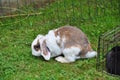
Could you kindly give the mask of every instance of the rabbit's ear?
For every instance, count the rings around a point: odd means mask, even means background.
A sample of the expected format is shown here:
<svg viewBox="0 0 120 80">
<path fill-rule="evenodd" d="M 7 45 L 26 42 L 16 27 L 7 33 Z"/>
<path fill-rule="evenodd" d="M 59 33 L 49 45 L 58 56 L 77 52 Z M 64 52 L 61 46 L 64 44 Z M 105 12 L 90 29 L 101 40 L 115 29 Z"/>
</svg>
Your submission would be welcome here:
<svg viewBox="0 0 120 80">
<path fill-rule="evenodd" d="M 49 60 L 50 58 L 50 53 L 48 47 L 46 45 L 46 40 L 42 40 L 44 41 L 41 41 L 41 47 L 42 53 L 41 54 L 44 58 L 45 60 Z"/>
</svg>

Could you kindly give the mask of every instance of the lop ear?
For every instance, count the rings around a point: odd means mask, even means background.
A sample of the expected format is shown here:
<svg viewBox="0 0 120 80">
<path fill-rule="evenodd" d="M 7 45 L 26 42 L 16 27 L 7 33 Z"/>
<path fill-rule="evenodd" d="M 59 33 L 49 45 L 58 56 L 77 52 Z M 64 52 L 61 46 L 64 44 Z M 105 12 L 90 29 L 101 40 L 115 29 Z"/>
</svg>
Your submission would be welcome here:
<svg viewBox="0 0 120 80">
<path fill-rule="evenodd" d="M 50 53 L 46 45 L 46 40 L 42 40 L 40 46 L 41 44 L 41 48 L 42 52 L 41 55 L 43 56 L 45 60 L 50 60 Z"/>
</svg>

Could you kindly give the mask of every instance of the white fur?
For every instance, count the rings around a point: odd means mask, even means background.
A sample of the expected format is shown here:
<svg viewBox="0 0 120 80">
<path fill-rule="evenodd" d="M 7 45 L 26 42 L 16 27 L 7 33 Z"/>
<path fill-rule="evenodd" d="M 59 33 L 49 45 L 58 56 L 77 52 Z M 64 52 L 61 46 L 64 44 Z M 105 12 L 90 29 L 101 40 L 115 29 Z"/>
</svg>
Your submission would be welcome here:
<svg viewBox="0 0 120 80">
<path fill-rule="evenodd" d="M 57 61 L 63 63 L 70 63 L 70 61 L 69 61 L 65 58 L 61 56 L 59 56 L 54 59 Z"/>
<path fill-rule="evenodd" d="M 36 56 L 40 56 L 41 55 L 41 51 L 40 50 L 38 51 L 35 50 L 33 46 L 38 43 L 37 42 L 38 39 L 43 37 L 43 35 L 38 35 L 32 43 L 31 45 L 32 51 L 32 55 Z"/>
<path fill-rule="evenodd" d="M 49 33 L 45 36 L 46 40 L 46 44 L 50 50 L 52 54 L 51 53 L 51 57 L 54 57 L 59 55 L 63 52 L 61 52 L 61 48 L 57 45 L 56 40 L 59 41 L 60 38 L 58 37 L 56 38 L 53 30 L 49 31 Z"/>
<path fill-rule="evenodd" d="M 87 58 L 91 58 L 97 56 L 97 52 L 93 51 L 88 51 L 85 57 Z"/>
<path fill-rule="evenodd" d="M 79 58 L 77 56 L 81 50 L 79 49 L 81 48 L 75 47 L 69 47 L 71 48 L 67 48 L 63 50 L 63 53 L 64 57 L 60 56 L 55 59 L 56 60 L 62 63 L 68 63 L 73 62 L 77 59 Z"/>
</svg>

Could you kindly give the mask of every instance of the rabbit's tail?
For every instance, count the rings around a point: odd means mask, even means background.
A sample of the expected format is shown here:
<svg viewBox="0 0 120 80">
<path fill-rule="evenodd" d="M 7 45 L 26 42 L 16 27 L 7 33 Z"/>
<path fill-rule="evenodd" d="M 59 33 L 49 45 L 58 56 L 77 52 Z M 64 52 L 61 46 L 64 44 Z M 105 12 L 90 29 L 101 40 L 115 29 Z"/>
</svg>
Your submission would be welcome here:
<svg viewBox="0 0 120 80">
<path fill-rule="evenodd" d="M 97 52 L 95 51 L 88 51 L 86 55 L 85 54 L 85 58 L 91 58 L 97 56 Z"/>
</svg>

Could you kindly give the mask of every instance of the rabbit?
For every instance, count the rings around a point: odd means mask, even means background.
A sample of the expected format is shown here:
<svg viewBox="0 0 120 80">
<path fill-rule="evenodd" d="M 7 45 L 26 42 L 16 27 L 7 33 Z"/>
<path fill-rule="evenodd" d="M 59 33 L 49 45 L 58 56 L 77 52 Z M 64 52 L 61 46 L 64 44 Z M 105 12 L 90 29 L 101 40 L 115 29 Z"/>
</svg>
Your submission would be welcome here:
<svg viewBox="0 0 120 80">
<path fill-rule="evenodd" d="M 50 58 L 55 57 L 55 60 L 62 63 L 71 63 L 76 61 L 76 59 L 85 58 L 91 58 L 96 56 L 97 54 L 97 52 L 92 49 L 89 41 L 87 37 L 81 30 L 76 27 L 72 26 L 63 26 L 57 29 L 51 30 L 47 33 L 49 34 L 44 35 L 40 35 L 40 34 L 36 37 L 32 43 L 31 47 L 32 49 L 32 55 L 37 56 L 44 56 L 42 57 L 46 60 L 50 60 Z M 62 55 L 64 56 L 61 56 Z"/>
<path fill-rule="evenodd" d="M 109 73 L 117 75 L 120 75 L 120 46 L 116 46 L 112 48 L 106 55 L 106 71 Z"/>
</svg>

